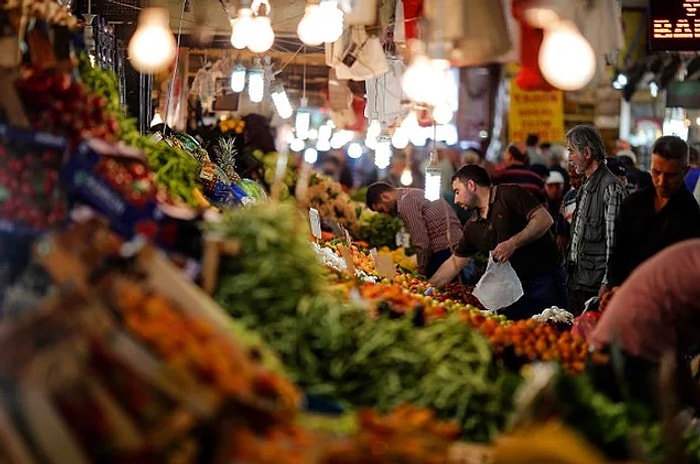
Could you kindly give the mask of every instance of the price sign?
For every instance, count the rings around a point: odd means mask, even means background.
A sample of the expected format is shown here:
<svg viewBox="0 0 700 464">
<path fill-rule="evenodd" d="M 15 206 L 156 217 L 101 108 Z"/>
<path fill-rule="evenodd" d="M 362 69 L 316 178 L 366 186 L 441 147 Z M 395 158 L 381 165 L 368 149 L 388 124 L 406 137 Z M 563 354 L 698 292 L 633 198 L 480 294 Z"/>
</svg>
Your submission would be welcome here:
<svg viewBox="0 0 700 464">
<path fill-rule="evenodd" d="M 320 216 L 318 211 L 313 208 L 309 208 L 309 218 L 312 235 L 317 239 L 321 239 L 321 231 Z"/>
<path fill-rule="evenodd" d="M 393 258 L 390 254 L 382 253 L 377 255 L 376 261 L 376 265 L 377 269 L 379 275 L 392 281 L 393 281 L 396 275 L 396 270 Z"/>
<path fill-rule="evenodd" d="M 355 269 L 351 251 L 346 247 L 342 245 L 339 245 L 339 249 L 345 261 L 346 265 L 346 269 L 348 273 L 351 277 L 355 277 Z"/>
</svg>

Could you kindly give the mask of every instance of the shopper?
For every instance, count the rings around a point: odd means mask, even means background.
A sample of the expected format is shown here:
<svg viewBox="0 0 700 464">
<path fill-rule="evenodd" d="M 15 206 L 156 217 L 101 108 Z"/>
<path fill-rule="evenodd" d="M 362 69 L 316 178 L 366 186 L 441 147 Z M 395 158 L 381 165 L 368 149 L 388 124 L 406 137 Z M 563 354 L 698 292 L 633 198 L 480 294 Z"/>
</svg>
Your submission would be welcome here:
<svg viewBox="0 0 700 464">
<path fill-rule="evenodd" d="M 544 179 L 529 167 L 528 156 L 525 151 L 525 147 L 514 144 L 510 144 L 507 148 L 504 154 L 504 159 L 505 167 L 495 172 L 493 176 L 493 185 L 512 184 L 518 184 L 532 194 L 539 201 L 544 204 L 546 203 L 546 197 L 544 185 Z"/>
<path fill-rule="evenodd" d="M 604 391 L 613 392 L 617 399 L 622 399 L 621 390 L 627 395 L 644 401 L 658 399 L 658 367 L 662 357 L 668 354 L 676 355 L 678 359 L 681 401 L 698 407 L 697 383 L 690 382 L 687 367 L 681 358 L 688 354 L 692 355 L 700 335 L 700 239 L 691 239 L 670 246 L 643 263 L 634 271 L 613 296 L 588 340 L 591 350 L 604 353 L 618 349 L 621 356 L 614 357 L 614 365 L 592 366 L 589 372 L 599 388 Z"/>
<path fill-rule="evenodd" d="M 690 239 L 668 247 L 640 265 L 614 294 L 589 339 L 595 349 L 604 349 L 614 341 L 618 342 L 627 353 L 650 361 L 658 361 L 663 353 L 670 350 L 686 352 L 700 339 L 700 248 L 700 239 Z"/>
<path fill-rule="evenodd" d="M 408 188 L 396 188 L 385 182 L 376 182 L 368 187 L 366 197 L 366 204 L 371 210 L 399 217 L 403 221 L 410 236 L 411 243 L 417 254 L 419 272 L 428 277 L 432 276 L 445 260 L 449 258 L 462 236 L 461 225 L 452 207 L 443 199 L 432 201 L 425 199 L 424 191 L 420 189 Z"/>
<path fill-rule="evenodd" d="M 556 233 L 559 220 L 564 192 L 564 188 L 565 180 L 561 173 L 554 171 L 550 171 L 545 183 L 545 189 L 547 197 L 547 209 L 554 220 L 554 223 L 551 229 L 553 233 Z"/>
<path fill-rule="evenodd" d="M 478 252 L 486 254 L 491 252 L 495 260 L 500 262 L 509 261 L 522 283 L 524 294 L 516 303 L 502 310 L 503 314 L 512 319 L 528 318 L 544 309 L 554 305 L 566 307 L 566 296 L 564 271 L 560 264 L 559 255 L 552 234 L 548 231 L 554 220 L 542 204 L 523 188 L 517 185 L 493 185 L 486 170 L 476 165 L 463 166 L 453 177 L 452 182 L 456 203 L 465 209 L 474 210 L 479 214 L 465 224 L 462 239 L 454 253 L 430 279 L 432 284 L 439 287 L 450 281 L 470 260 Z"/>
<path fill-rule="evenodd" d="M 654 187 L 633 193 L 622 202 L 616 224 L 614 238 L 614 243 L 608 264 L 608 286 L 619 286 L 639 264 L 670 245 L 691 238 L 700 237 L 700 209 L 691 192 L 685 187 L 684 176 L 688 170 L 688 145 L 678 136 L 663 136 L 655 141 L 651 149 L 651 173 Z"/>
<path fill-rule="evenodd" d="M 566 135 L 566 143 L 571 163 L 579 174 L 583 174 L 586 178 L 577 195 L 577 205 L 572 222 L 571 237 L 568 253 L 569 288 L 570 310 L 575 314 L 581 313 L 587 300 L 601 295 L 607 289 L 607 263 L 612 247 L 616 219 L 620 205 L 627 192 L 621 182 L 605 165 L 605 147 L 599 131 L 594 125 L 583 124 L 575 126 Z"/>
</svg>

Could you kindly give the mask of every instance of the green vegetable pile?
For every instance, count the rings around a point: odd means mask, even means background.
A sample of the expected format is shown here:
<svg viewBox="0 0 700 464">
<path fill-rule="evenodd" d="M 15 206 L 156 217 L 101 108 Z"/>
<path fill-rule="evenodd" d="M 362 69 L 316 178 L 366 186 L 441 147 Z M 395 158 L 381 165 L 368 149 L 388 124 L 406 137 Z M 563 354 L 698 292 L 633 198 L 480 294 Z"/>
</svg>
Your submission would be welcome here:
<svg viewBox="0 0 700 464">
<path fill-rule="evenodd" d="M 221 305 L 244 325 L 259 332 L 267 343 L 280 354 L 291 377 L 309 393 L 329 397 L 353 406 L 372 406 L 384 411 L 405 402 L 433 408 L 441 418 L 457 420 L 462 426 L 464 438 L 474 441 L 489 441 L 504 426 L 513 392 L 520 378 L 495 367 L 487 339 L 461 322 L 456 314 L 421 328 L 416 328 L 410 318 L 391 319 L 387 318 L 372 319 L 366 310 L 341 299 L 339 295 L 324 290 L 328 285 L 324 271 L 308 241 L 308 227 L 291 205 L 267 204 L 238 209 L 227 213 L 221 223 L 206 227 L 241 243 L 242 249 L 238 256 L 223 261 L 219 288 L 216 297 Z"/>
<path fill-rule="evenodd" d="M 128 145 L 140 149 L 146 154 L 149 164 L 156 176 L 156 182 L 163 187 L 172 195 L 191 205 L 196 205 L 193 192 L 197 185 L 200 167 L 198 162 L 181 150 L 170 146 L 162 141 L 157 142 L 139 133 L 134 119 L 127 116 L 125 110 L 120 103 L 118 78 L 112 71 L 104 70 L 97 67 L 92 67 L 87 56 L 83 54 L 80 58 L 79 71 L 82 82 L 94 93 L 103 97 L 107 100 L 106 110 L 115 115 L 119 128 L 118 138 Z"/>
<path fill-rule="evenodd" d="M 403 223 L 399 218 L 384 214 L 374 212 L 368 209 L 364 209 L 359 219 L 360 223 L 360 228 L 358 234 L 358 238 L 366 242 L 371 247 L 379 248 L 386 247 L 392 250 L 397 249 L 396 240 L 396 234 L 403 228 Z"/>
<path fill-rule="evenodd" d="M 527 421 L 549 420 L 554 415 L 561 417 L 566 424 L 578 432 L 588 441 L 612 460 L 656 463 L 671 462 L 666 455 L 665 432 L 661 424 L 658 411 L 658 404 L 645 393 L 641 395 L 630 395 L 627 387 L 623 388 L 626 400 L 618 396 L 619 392 L 607 391 L 616 375 L 605 366 L 590 366 L 586 373 L 572 376 L 553 366 L 553 375 L 546 386 L 540 384 L 534 388 L 541 389 L 535 395 L 531 389 L 529 403 L 519 405 L 517 416 L 527 417 Z M 700 463 L 700 431 L 697 424 L 687 429 L 682 439 L 687 463 Z M 640 392 L 639 384 L 653 380 L 644 373 L 636 379 L 623 378 L 623 382 L 635 381 L 634 391 Z M 522 384 L 524 389 L 532 388 L 532 383 L 528 381 Z M 654 397 L 658 396 L 655 383 L 652 387 Z M 524 408 L 527 415 L 521 414 Z"/>
</svg>

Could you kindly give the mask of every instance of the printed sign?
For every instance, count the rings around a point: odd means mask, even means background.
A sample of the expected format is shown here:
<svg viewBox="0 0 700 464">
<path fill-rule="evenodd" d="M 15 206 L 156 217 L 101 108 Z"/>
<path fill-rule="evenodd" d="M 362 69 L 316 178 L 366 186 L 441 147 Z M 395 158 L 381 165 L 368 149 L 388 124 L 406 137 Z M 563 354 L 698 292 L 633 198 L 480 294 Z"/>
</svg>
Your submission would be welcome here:
<svg viewBox="0 0 700 464">
<path fill-rule="evenodd" d="M 563 92 L 559 90 L 545 91 L 525 91 L 519 88 L 514 80 L 511 80 L 510 93 L 510 107 L 508 123 L 509 128 L 508 133 L 509 140 L 513 142 L 525 142 L 528 134 L 538 134 L 540 141 L 553 143 L 563 142 L 565 134 L 564 129 L 564 119 Z"/>
</svg>

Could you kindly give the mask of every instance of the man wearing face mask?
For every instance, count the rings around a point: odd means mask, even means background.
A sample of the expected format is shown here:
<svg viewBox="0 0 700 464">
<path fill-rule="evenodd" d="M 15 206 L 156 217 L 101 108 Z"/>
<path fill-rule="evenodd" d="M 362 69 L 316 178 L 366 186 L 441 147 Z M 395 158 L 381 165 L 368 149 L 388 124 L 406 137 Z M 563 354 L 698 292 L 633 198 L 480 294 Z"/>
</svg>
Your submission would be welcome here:
<svg viewBox="0 0 700 464">
<path fill-rule="evenodd" d="M 584 310 L 585 302 L 592 298 L 601 296 L 607 289 L 607 264 L 612 248 L 616 218 L 622 201 L 626 195 L 626 191 L 619 178 L 608 169 L 605 163 L 605 146 L 599 131 L 595 126 L 588 124 L 574 126 L 566 135 L 566 144 L 570 163 L 578 173 L 584 175 L 585 180 L 577 193 L 577 204 L 572 221 L 571 234 L 567 256 L 569 275 L 569 287 L 570 311 L 577 315 Z"/>
<path fill-rule="evenodd" d="M 469 261 L 478 251 L 485 254 L 491 253 L 495 261 L 502 262 L 509 261 L 521 282 L 524 295 L 512 305 L 499 311 L 511 319 L 525 319 L 553 305 L 566 307 L 565 277 L 554 238 L 549 229 L 554 222 L 544 205 L 521 186 L 512 184 L 492 185 L 489 175 L 483 168 L 475 165 L 468 165 L 461 168 L 451 179 L 456 203 L 463 208 L 477 212 L 464 225 L 462 239 L 454 253 L 429 280 L 433 285 L 439 287 L 450 281 Z"/>
<path fill-rule="evenodd" d="M 700 209 L 693 196 L 684 183 L 684 177 L 689 168 L 688 160 L 689 146 L 678 136 L 662 136 L 654 142 L 652 147 L 651 172 L 653 187 L 632 193 L 622 202 L 616 222 L 613 248 L 608 264 L 608 285 L 612 287 L 621 285 L 636 267 L 644 261 L 668 246 L 687 239 L 700 237 Z"/>
</svg>

